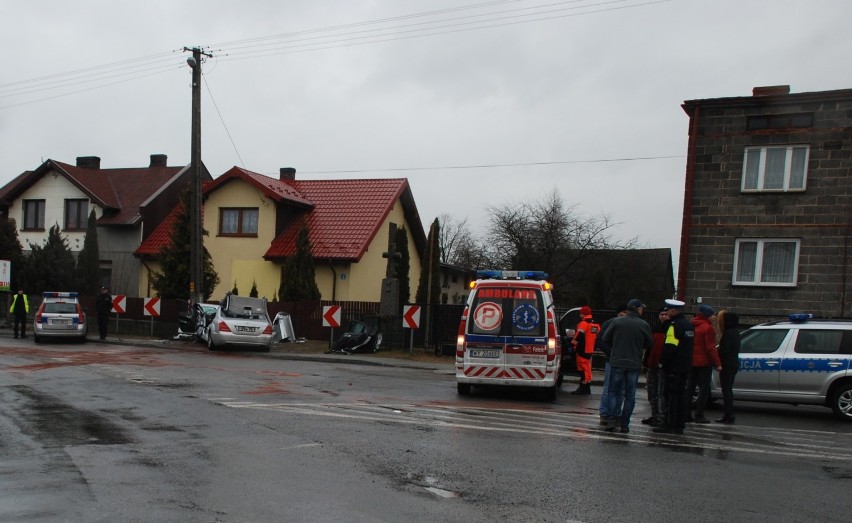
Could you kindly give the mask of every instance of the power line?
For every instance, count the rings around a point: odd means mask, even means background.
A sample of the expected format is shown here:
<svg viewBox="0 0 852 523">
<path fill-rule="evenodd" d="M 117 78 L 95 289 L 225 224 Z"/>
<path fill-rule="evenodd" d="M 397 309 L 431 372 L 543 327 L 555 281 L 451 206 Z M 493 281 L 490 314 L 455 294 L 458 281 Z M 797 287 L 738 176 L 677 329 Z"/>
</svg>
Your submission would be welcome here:
<svg viewBox="0 0 852 523">
<path fill-rule="evenodd" d="M 286 54 L 324 50 L 346 47 L 433 36 L 513 25 L 587 15 L 646 6 L 654 4 L 669 2 L 673 0 L 654 0 L 637 4 L 616 6 L 578 13 L 572 13 L 534 18 L 523 20 L 522 18 L 612 4 L 622 3 L 630 0 L 610 0 L 605 2 L 536 12 L 511 15 L 487 19 L 480 17 L 495 14 L 473 15 L 480 19 L 416 29 L 398 29 L 425 24 L 424 23 L 410 24 L 406 26 L 395 26 L 366 31 L 362 31 L 318 37 L 305 38 L 284 43 L 279 47 L 243 52 L 228 52 L 227 48 L 220 48 L 220 61 L 231 61 L 266 57 Z M 462 20 L 471 17 L 458 17 L 439 21 L 444 22 Z M 375 34 L 360 36 L 348 36 L 369 31 Z M 327 39 L 323 42 L 303 43 L 307 40 Z M 572 0 L 550 5 L 556 5 L 586 0 Z M 470 26 L 476 24 L 484 24 L 488 22 L 496 22 L 489 25 Z M 394 31 L 394 33 L 377 33 L 377 31 Z M 343 37 L 336 40 L 327 40 L 335 37 Z M 349 43 L 357 40 L 369 40 L 360 42 Z M 432 25 L 437 22 L 425 22 Z M 276 44 L 263 44 L 267 46 Z"/>
<path fill-rule="evenodd" d="M 375 169 L 345 170 L 317 171 L 299 171 L 303 174 L 349 174 L 379 172 L 416 171 L 439 170 L 448 170 L 471 169 L 518 167 L 523 167 L 553 165 L 597 163 L 618 162 L 641 161 L 672 159 L 684 159 L 685 155 L 668 155 L 662 156 L 633 157 L 598 159 L 557 161 L 502 164 L 486 164 L 454 166 L 410 167 Z"/>
<path fill-rule="evenodd" d="M 245 164 L 241 156 L 233 139 L 226 123 L 211 91 L 205 74 L 202 73 L 202 77 L 213 104 L 216 110 L 221 122 L 238 158 L 242 167 L 245 168 Z"/>
<path fill-rule="evenodd" d="M 551 9 L 556 6 L 585 3 L 592 0 L 567 0 L 546 4 L 460 16 L 444 16 L 463 11 L 492 8 L 525 0 L 497 0 L 469 5 L 423 12 L 264 37 L 234 41 L 219 45 L 233 46 L 233 57 L 218 58 L 219 61 L 243 60 L 291 53 L 315 51 L 445 34 L 598 13 L 646 6 L 672 0 L 654 0 L 576 13 L 552 15 L 560 11 L 586 9 L 637 0 L 611 0 Z M 168 69 L 182 67 L 183 63 L 176 63 L 173 51 L 23 80 L 0 84 L 0 96 L 8 97 L 30 95 L 41 91 L 63 89 L 87 83 L 102 84 L 88 89 L 82 89 L 14 104 L 1 105 L 0 109 L 20 106 L 87 91 L 145 77 Z M 339 33 L 323 36 L 304 36 L 320 33 L 435 16 L 444 17 L 436 20 Z M 115 82 L 102 83 L 117 76 L 116 72 L 130 70 L 134 76 Z M 271 40 L 271 43 L 244 45 Z M 430 25 L 431 27 L 412 28 L 420 25 Z M 281 39 L 292 38 L 285 44 Z M 220 50 L 219 57 L 226 51 Z M 247 50 L 259 47 L 264 49 Z"/>
</svg>

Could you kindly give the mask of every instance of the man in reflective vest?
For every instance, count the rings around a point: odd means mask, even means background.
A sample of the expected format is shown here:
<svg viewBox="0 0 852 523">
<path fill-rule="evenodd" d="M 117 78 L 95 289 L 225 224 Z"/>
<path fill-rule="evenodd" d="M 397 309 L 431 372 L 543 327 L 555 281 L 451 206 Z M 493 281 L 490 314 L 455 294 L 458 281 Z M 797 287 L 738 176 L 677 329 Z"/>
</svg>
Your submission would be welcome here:
<svg viewBox="0 0 852 523">
<path fill-rule="evenodd" d="M 21 288 L 13 298 L 9 311 L 14 317 L 14 338 L 19 338 L 19 324 L 20 326 L 20 338 L 26 338 L 26 329 L 27 315 L 29 311 L 29 305 L 27 296 Z"/>
<path fill-rule="evenodd" d="M 667 408 L 665 424 L 654 428 L 654 432 L 664 433 L 683 434 L 687 415 L 686 391 L 687 381 L 692 365 L 694 338 L 695 332 L 692 323 L 683 315 L 683 309 L 685 305 L 684 301 L 670 299 L 665 301 L 669 314 L 669 321 L 666 328 L 666 336 L 660 365 L 664 375 L 664 384 L 667 401 Z"/>
<path fill-rule="evenodd" d="M 593 321 L 591 308 L 587 306 L 582 306 L 580 312 L 582 318 L 576 329 L 575 335 L 571 342 L 574 348 L 576 359 L 577 370 L 582 374 L 580 386 L 570 394 L 576 395 L 587 395 L 592 393 L 590 387 L 592 379 L 592 357 L 594 350 L 597 336 L 600 330 L 600 325 Z"/>
</svg>

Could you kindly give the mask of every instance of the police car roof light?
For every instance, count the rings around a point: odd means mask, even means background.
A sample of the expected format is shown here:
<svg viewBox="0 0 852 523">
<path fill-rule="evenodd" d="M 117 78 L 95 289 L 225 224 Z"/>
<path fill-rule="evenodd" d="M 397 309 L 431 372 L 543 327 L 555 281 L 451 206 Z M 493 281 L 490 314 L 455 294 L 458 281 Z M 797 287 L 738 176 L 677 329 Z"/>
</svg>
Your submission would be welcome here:
<svg viewBox="0 0 852 523">
<path fill-rule="evenodd" d="M 814 319 L 814 315 L 809 313 L 795 313 L 788 316 L 789 321 L 796 323 L 802 323 L 806 322 L 810 319 Z"/>
<path fill-rule="evenodd" d="M 527 279 L 544 280 L 548 278 L 548 274 L 542 271 L 519 271 L 497 270 L 478 270 L 476 274 L 477 279 Z"/>
<path fill-rule="evenodd" d="M 43 298 L 77 298 L 80 294 L 77 292 L 55 292 L 47 291 L 43 293 Z"/>
</svg>

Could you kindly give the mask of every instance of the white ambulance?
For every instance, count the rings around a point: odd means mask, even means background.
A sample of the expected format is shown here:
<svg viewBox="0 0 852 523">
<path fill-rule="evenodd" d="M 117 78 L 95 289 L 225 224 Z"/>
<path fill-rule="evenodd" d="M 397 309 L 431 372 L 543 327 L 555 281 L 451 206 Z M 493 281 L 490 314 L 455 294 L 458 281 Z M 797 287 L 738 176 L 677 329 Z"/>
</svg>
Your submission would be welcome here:
<svg viewBox="0 0 852 523">
<path fill-rule="evenodd" d="M 471 290 L 459 326 L 456 351 L 456 378 L 459 395 L 469 394 L 472 385 L 517 386 L 542 388 L 548 401 L 555 400 L 558 388 L 561 384 L 560 368 L 562 354 L 552 293 L 552 286 L 547 280 L 547 274 L 540 271 L 508 271 L 491 270 L 476 272 L 477 279 L 471 283 Z"/>
</svg>

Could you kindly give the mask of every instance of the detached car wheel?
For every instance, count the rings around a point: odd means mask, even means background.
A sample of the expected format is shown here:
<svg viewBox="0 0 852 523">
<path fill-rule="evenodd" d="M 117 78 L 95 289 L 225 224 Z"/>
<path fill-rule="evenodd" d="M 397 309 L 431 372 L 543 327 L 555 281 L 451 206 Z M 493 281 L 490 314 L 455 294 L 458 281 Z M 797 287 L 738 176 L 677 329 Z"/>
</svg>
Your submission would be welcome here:
<svg viewBox="0 0 852 523">
<path fill-rule="evenodd" d="M 852 422 L 852 383 L 847 383 L 842 385 L 835 390 L 831 400 L 831 406 L 836 416 L 840 419 Z"/>
</svg>

